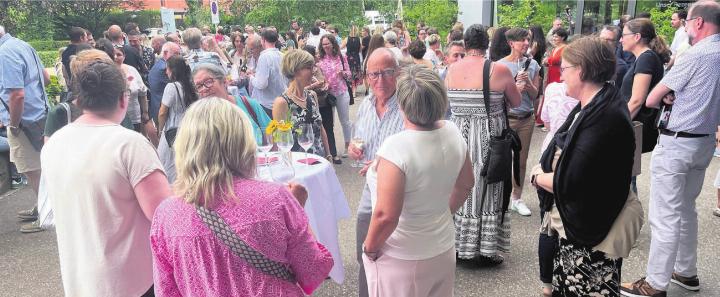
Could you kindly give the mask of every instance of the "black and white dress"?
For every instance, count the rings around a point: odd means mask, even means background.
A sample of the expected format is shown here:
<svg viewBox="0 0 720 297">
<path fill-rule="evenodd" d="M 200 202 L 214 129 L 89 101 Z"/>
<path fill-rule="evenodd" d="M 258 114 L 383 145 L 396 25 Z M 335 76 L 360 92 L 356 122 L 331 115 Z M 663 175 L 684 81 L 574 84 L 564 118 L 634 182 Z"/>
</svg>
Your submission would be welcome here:
<svg viewBox="0 0 720 297">
<path fill-rule="evenodd" d="M 306 108 L 301 107 L 288 97 L 287 93 L 283 93 L 282 97 L 288 105 L 288 115 L 295 128 L 293 131 L 294 144 L 291 151 L 296 152 L 305 152 L 298 142 L 298 129 L 300 124 L 305 123 L 310 123 L 313 128 L 313 133 L 314 137 L 313 144 L 308 152 L 322 157 L 326 156 L 326 154 L 322 140 L 322 120 L 316 100 L 310 91 L 305 90 L 304 95 L 306 99 Z"/>
<path fill-rule="evenodd" d="M 510 191 L 512 188 L 504 189 L 503 183 L 487 184 L 486 197 L 482 206 L 480 204 L 482 199 L 483 179 L 480 173 L 483 166 L 483 161 L 489 150 L 488 145 L 491 136 L 500 135 L 507 125 L 503 111 L 505 98 L 502 92 L 490 91 L 490 112 L 488 118 L 483 99 L 483 91 L 478 89 L 469 90 L 449 89 L 448 94 L 452 115 L 450 119 L 457 125 L 467 143 L 475 178 L 475 185 L 470 195 L 464 204 L 454 215 L 456 232 L 456 250 L 460 259 L 470 259 L 480 256 L 493 257 L 499 252 L 509 252 L 511 231 L 510 222 L 510 216 L 503 216 L 503 191 Z"/>
</svg>

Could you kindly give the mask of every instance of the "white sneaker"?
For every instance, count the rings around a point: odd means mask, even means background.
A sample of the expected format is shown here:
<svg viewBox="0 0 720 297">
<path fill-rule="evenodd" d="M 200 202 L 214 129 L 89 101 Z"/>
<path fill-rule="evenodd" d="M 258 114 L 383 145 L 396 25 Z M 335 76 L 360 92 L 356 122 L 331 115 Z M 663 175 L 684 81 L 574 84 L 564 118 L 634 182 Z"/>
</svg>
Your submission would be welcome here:
<svg viewBox="0 0 720 297">
<path fill-rule="evenodd" d="M 523 201 L 519 199 L 518 200 L 512 199 L 511 208 L 514 211 L 523 216 L 529 216 L 531 215 L 531 211 L 529 209 Z"/>
</svg>

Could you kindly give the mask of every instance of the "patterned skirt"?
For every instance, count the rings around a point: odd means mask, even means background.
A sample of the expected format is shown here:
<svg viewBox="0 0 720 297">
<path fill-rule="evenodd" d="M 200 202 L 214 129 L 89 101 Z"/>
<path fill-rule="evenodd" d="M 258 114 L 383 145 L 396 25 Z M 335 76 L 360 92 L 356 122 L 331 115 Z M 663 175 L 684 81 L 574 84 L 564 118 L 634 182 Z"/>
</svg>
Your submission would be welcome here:
<svg viewBox="0 0 720 297">
<path fill-rule="evenodd" d="M 459 128 L 467 143 L 475 178 L 475 186 L 463 206 L 456 212 L 454 217 L 456 233 L 456 250 L 460 259 L 471 259 L 480 256 L 494 256 L 501 252 L 509 252 L 511 228 L 509 215 L 503 216 L 502 196 L 504 191 L 510 191 L 511 187 L 506 187 L 501 183 L 490 184 L 483 190 L 484 180 L 480 173 L 483 166 L 483 161 L 489 150 L 489 140 L 491 135 L 499 135 L 505 127 L 505 120 L 502 108 L 504 97 L 502 93 L 490 92 L 490 113 L 485 111 L 482 91 L 476 90 L 448 90 L 452 114 L 451 119 Z"/>
<path fill-rule="evenodd" d="M 564 239 L 560 239 L 559 252 L 555 255 L 554 264 L 553 279 L 552 281 L 554 297 L 567 296 L 601 296 L 605 297 L 616 296 L 620 296 L 620 279 L 622 262 L 622 258 L 616 259 L 610 259 L 605 256 L 605 253 L 598 251 L 594 251 L 590 248 L 577 246 Z"/>
</svg>

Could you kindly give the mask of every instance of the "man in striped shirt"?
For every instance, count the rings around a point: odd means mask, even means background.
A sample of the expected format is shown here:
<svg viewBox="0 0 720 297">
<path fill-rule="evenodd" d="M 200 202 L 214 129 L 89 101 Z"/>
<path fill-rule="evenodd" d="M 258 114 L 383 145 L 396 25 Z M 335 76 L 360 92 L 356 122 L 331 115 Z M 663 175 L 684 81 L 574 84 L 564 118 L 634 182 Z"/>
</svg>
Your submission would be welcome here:
<svg viewBox="0 0 720 297">
<path fill-rule="evenodd" d="M 355 124 L 358 132 L 352 137 L 359 137 L 365 141 L 362 149 L 354 146 L 351 141 L 348 150 L 349 155 L 352 159 L 363 161 L 366 165 L 359 171 L 360 175 L 364 176 L 377 151 L 385 139 L 387 137 L 403 130 L 403 122 L 395 92 L 399 66 L 393 52 L 385 48 L 380 48 L 371 53 L 368 59 L 366 74 L 372 93 L 360 104 Z M 357 212 L 356 237 L 356 255 L 359 266 L 358 282 L 359 288 L 359 296 L 364 297 L 368 296 L 368 289 L 362 259 L 362 245 L 368 232 L 372 211 L 369 187 L 365 184 Z"/>
</svg>

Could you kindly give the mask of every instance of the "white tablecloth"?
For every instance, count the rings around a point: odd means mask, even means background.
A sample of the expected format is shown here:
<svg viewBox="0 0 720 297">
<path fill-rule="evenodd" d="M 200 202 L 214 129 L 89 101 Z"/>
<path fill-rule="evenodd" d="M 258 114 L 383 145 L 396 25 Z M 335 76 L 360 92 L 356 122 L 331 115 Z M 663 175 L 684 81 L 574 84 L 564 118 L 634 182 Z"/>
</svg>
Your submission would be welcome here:
<svg viewBox="0 0 720 297">
<path fill-rule="evenodd" d="M 344 268 L 338 240 L 338 223 L 341 219 L 350 218 L 350 209 L 332 164 L 320 156 L 308 154 L 308 158 L 315 158 L 322 163 L 310 166 L 296 161 L 305 158 L 305 153 L 292 152 L 292 157 L 296 175 L 292 181 L 304 185 L 308 192 L 308 198 L 304 207 L 311 227 L 319 242 L 325 246 L 333 257 L 334 265 L 329 275 L 337 284 L 342 284 L 344 280 Z M 261 176 L 265 174 L 263 166 L 258 164 Z M 271 152 L 269 156 L 277 155 Z"/>
</svg>

